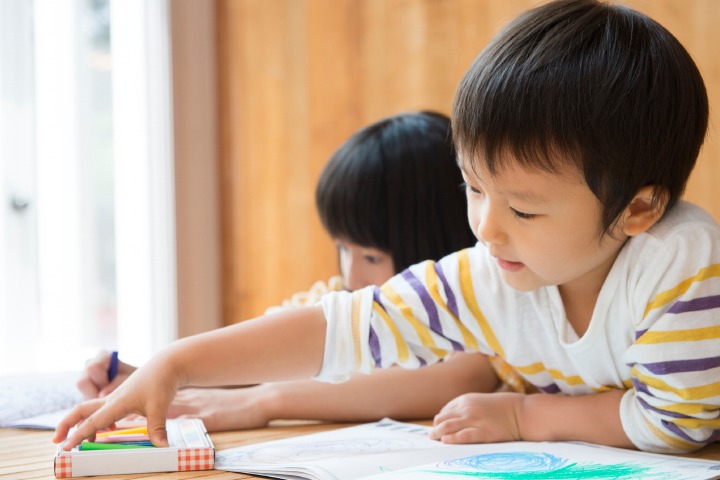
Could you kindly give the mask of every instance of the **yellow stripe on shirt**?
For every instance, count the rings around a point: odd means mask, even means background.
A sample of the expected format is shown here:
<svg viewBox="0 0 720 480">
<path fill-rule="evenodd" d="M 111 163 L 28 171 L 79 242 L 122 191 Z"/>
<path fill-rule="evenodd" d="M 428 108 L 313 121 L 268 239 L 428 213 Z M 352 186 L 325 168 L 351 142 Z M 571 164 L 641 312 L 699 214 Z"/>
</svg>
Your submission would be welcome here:
<svg viewBox="0 0 720 480">
<path fill-rule="evenodd" d="M 698 445 L 689 443 L 675 438 L 668 435 L 664 432 L 659 429 L 646 418 L 644 418 L 647 428 L 658 438 L 671 447 L 677 450 L 682 450 L 689 451 L 697 449 Z"/>
<path fill-rule="evenodd" d="M 373 308 L 378 315 L 383 319 L 393 335 L 395 342 L 399 363 L 407 361 L 409 354 L 408 348 L 395 324 L 390 319 L 386 312 L 378 304 L 374 303 Z"/>
<path fill-rule="evenodd" d="M 488 344 L 488 347 L 494 351 L 499 356 L 504 357 L 504 351 L 476 302 L 470 268 L 468 250 L 463 250 L 457 254 L 459 265 L 459 271 L 461 291 L 466 304 L 475 318 Z"/>
<path fill-rule="evenodd" d="M 360 310 L 361 296 L 357 293 L 352 295 L 351 325 L 354 342 L 355 356 L 355 366 L 356 370 L 360 369 L 362 358 L 361 351 L 362 353 L 360 342 L 361 342 L 360 327 Z"/>
<path fill-rule="evenodd" d="M 657 378 L 644 375 L 640 373 L 637 367 L 633 367 L 632 372 L 633 376 L 646 385 L 653 388 L 667 392 L 673 393 L 688 401 L 695 401 L 707 398 L 716 397 L 720 391 L 720 382 L 716 382 L 700 386 L 683 388 L 676 388 Z"/>
<path fill-rule="evenodd" d="M 541 362 L 537 362 L 530 365 L 524 366 L 514 366 L 515 369 L 527 375 L 534 375 L 546 371 L 545 365 Z"/>
<path fill-rule="evenodd" d="M 425 278 L 428 292 L 437 305 L 441 306 L 454 320 L 462 335 L 463 339 L 463 344 L 473 349 L 478 350 L 478 345 L 477 340 L 466 327 L 449 309 L 445 302 L 441 299 L 439 291 L 439 284 L 436 270 L 435 270 L 433 262 L 427 262 Z"/>
<path fill-rule="evenodd" d="M 684 418 L 676 418 L 668 421 L 680 427 L 684 428 L 693 429 L 705 428 L 720 429 L 720 419 Z"/>
<path fill-rule="evenodd" d="M 567 376 L 557 369 L 547 369 L 541 361 L 527 366 L 513 366 L 516 370 L 526 375 L 534 375 L 545 372 L 550 375 L 553 379 L 562 381 L 569 385 L 585 385 L 585 383 L 580 376 L 577 375 Z"/>
<path fill-rule="evenodd" d="M 720 326 L 713 326 L 694 329 L 683 329 L 668 331 L 647 331 L 634 343 L 639 344 L 654 344 L 678 342 L 691 342 L 716 339 L 720 337 Z"/>
<path fill-rule="evenodd" d="M 717 405 L 698 403 L 673 403 L 675 404 L 662 405 L 661 410 L 674 413 L 691 416 L 697 415 L 704 412 L 717 412 L 718 408 Z"/>
<path fill-rule="evenodd" d="M 647 316 L 650 311 L 663 306 L 685 293 L 690 288 L 692 284 L 698 282 L 711 278 L 720 276 L 720 264 L 715 264 L 710 266 L 700 269 L 696 275 L 686 279 L 681 282 L 675 287 L 660 293 L 647 305 L 643 318 Z"/>
</svg>

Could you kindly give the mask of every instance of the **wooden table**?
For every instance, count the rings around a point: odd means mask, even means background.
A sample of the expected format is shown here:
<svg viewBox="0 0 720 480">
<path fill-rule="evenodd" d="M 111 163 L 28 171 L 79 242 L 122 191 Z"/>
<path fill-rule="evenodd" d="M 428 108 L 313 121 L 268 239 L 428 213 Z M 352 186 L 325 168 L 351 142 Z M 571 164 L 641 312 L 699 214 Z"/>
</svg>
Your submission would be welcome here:
<svg viewBox="0 0 720 480">
<path fill-rule="evenodd" d="M 50 440 L 53 432 L 47 431 L 8 429 L 0 429 L 0 480 L 23 479 L 54 479 L 53 463 L 56 447 Z M 353 424 L 322 424 L 314 422 L 277 422 L 268 428 L 211 434 L 212 440 L 217 450 L 272 440 L 313 433 L 349 426 Z M 255 478 L 262 478 L 249 475 L 213 470 L 205 471 L 103 476 L 102 479 L 129 479 L 142 478 L 185 479 L 201 477 L 208 480 Z M 720 461 L 720 442 L 688 456 Z M 418 422 L 427 425 L 428 421 Z"/>
</svg>

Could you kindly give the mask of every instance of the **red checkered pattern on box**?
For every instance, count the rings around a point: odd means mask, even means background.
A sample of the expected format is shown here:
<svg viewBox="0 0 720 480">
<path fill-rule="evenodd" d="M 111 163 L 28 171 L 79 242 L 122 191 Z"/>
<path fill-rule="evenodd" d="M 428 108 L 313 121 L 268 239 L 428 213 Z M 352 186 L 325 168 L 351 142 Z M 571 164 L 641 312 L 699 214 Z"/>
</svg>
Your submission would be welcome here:
<svg viewBox="0 0 720 480">
<path fill-rule="evenodd" d="M 212 469 L 214 466 L 214 449 L 203 448 L 201 449 L 182 449 L 178 450 L 178 471 L 205 470 Z"/>
<path fill-rule="evenodd" d="M 67 478 L 72 477 L 72 457 L 69 455 L 60 455 L 55 457 L 54 467 L 55 477 L 58 478 Z"/>
</svg>

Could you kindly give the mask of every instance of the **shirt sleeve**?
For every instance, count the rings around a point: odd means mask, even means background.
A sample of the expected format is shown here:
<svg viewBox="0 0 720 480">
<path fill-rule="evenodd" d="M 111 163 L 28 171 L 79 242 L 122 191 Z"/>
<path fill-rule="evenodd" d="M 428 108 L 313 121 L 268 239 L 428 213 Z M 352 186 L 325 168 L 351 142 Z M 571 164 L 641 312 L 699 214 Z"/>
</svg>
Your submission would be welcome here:
<svg viewBox="0 0 720 480">
<path fill-rule="evenodd" d="M 487 338 L 494 339 L 494 334 L 478 305 L 474 284 L 488 282 L 482 276 L 482 269 L 470 269 L 472 248 L 446 257 L 439 262 L 427 261 L 413 266 L 396 276 L 380 287 L 370 286 L 352 293 L 335 293 L 323 297 L 322 304 L 328 324 L 324 363 L 316 379 L 327 381 L 344 381 L 354 372 L 370 373 L 375 367 L 383 368 L 396 364 L 406 368 L 418 368 L 438 361 L 451 352 L 471 350 L 490 354 L 494 353 L 488 345 Z M 473 261 L 483 261 L 476 257 Z"/>
<path fill-rule="evenodd" d="M 648 303 L 639 306 L 644 310 L 636 327 L 635 341 L 625 354 L 625 361 L 631 368 L 632 388 L 624 395 L 621 405 L 621 418 L 625 432 L 640 450 L 668 453 L 692 451 L 720 439 L 720 309 L 720 245 L 716 228 L 694 228 L 692 232 L 674 236 L 657 249 L 643 249 L 652 252 L 652 259 L 646 262 L 645 285 L 653 283 Z"/>
</svg>

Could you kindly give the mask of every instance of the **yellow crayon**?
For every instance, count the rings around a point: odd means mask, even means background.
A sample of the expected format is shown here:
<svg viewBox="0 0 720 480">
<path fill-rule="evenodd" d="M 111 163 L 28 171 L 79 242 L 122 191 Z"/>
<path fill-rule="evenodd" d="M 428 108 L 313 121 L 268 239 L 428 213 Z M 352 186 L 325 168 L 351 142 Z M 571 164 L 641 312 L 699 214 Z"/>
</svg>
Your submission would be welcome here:
<svg viewBox="0 0 720 480">
<path fill-rule="evenodd" d="M 103 437 L 119 435 L 134 434 L 141 434 L 148 435 L 147 427 L 136 427 L 138 428 L 133 428 L 118 430 L 100 432 L 96 434 L 96 437 Z"/>
</svg>

